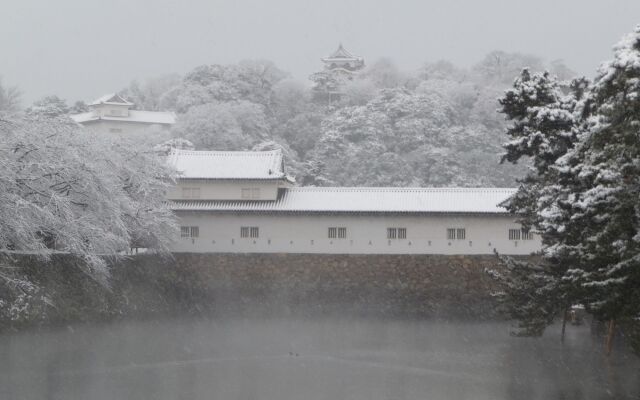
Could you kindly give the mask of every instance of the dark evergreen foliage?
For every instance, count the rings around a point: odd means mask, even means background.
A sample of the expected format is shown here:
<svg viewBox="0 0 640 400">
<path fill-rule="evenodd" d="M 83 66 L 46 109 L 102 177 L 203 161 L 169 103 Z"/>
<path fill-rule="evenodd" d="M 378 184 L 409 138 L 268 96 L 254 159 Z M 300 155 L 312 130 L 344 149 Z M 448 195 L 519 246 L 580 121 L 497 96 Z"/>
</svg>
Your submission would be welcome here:
<svg viewBox="0 0 640 400">
<path fill-rule="evenodd" d="M 532 75 L 526 70 L 500 101 L 502 110 L 513 123 L 506 133 L 513 139 L 504 146 L 507 151 L 503 160 L 516 162 L 523 157 L 532 158 L 534 167 L 522 181 L 520 191 L 508 204 L 510 211 L 520 214 L 523 223 L 534 228 L 542 236 L 544 257 L 537 267 L 518 265 L 505 261 L 512 273 L 504 280 L 510 312 L 526 328 L 534 326 L 530 333 L 538 334 L 538 327 L 553 320 L 546 318 L 550 303 L 557 302 L 556 313 L 573 304 L 582 304 L 597 318 L 604 320 L 626 320 L 629 327 L 640 318 L 640 26 L 616 46 L 614 59 L 603 65 L 592 86 L 583 79 L 574 80 L 563 95 L 558 84 L 546 74 Z M 527 311 L 536 304 L 540 309 L 539 313 Z"/>
</svg>

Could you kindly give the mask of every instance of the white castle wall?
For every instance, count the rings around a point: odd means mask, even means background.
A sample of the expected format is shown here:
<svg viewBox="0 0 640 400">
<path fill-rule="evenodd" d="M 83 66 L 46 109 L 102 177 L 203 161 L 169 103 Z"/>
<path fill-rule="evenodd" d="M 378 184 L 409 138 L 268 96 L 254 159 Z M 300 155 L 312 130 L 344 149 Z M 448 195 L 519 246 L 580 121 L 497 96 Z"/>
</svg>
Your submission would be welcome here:
<svg viewBox="0 0 640 400">
<path fill-rule="evenodd" d="M 210 181 L 204 180 L 191 179 L 187 180 L 181 180 L 178 185 L 173 186 L 167 193 L 167 198 L 171 200 L 183 200 L 187 199 L 183 195 L 183 188 L 200 188 L 200 199 L 205 200 L 242 200 L 242 189 L 258 189 L 259 197 L 252 197 L 244 200 L 276 200 L 277 198 L 279 184 L 278 181 L 260 180 L 234 180 L 224 181 L 220 180 Z"/>
<path fill-rule="evenodd" d="M 179 238 L 172 248 L 176 252 L 288 253 L 361 254 L 439 254 L 450 255 L 467 254 L 471 255 L 492 254 L 495 249 L 502 254 L 526 255 L 539 250 L 542 244 L 536 234 L 532 240 L 509 240 L 508 229 L 521 229 L 512 216 L 496 214 L 480 215 L 353 215 L 317 214 L 313 215 L 293 214 L 185 212 L 177 212 L 181 226 L 198 226 L 199 238 Z M 447 228 L 465 228 L 467 237 L 463 240 L 447 240 Z M 388 227 L 407 228 L 407 239 L 387 239 Z M 347 227 L 346 239 L 328 239 L 328 227 Z M 240 238 L 240 231 L 242 226 L 259 228 L 259 238 Z"/>
<path fill-rule="evenodd" d="M 92 110 L 96 116 L 107 117 L 114 117 L 112 116 L 121 117 L 125 117 L 129 115 L 129 106 L 125 105 L 121 105 L 101 104 L 101 105 L 92 107 Z"/>
<path fill-rule="evenodd" d="M 153 126 L 155 128 L 159 130 L 168 130 L 170 126 L 159 124 L 145 123 L 111 120 L 106 120 L 102 119 L 85 123 L 83 124 L 87 129 L 91 130 L 97 134 L 107 134 L 116 136 L 119 135 L 124 135 L 129 137 L 133 134 L 143 132 Z"/>
</svg>

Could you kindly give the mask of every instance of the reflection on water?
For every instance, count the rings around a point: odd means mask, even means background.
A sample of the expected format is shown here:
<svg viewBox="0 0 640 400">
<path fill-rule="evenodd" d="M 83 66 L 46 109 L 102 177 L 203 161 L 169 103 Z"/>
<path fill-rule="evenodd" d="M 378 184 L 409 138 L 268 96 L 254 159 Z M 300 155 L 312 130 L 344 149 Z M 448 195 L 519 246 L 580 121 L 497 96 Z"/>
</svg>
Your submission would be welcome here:
<svg viewBox="0 0 640 400">
<path fill-rule="evenodd" d="M 314 399 L 519 399 L 640 399 L 640 360 L 619 348 L 611 359 L 603 355 L 601 341 L 591 337 L 588 327 L 570 327 L 565 344 L 560 344 L 557 329 L 552 329 L 541 339 L 510 338 L 508 325 L 503 323 L 475 323 L 357 319 L 225 319 L 215 320 L 183 320 L 117 323 L 98 326 L 76 326 L 53 331 L 0 336 L 0 399 L 254 399 L 267 400 Z"/>
</svg>

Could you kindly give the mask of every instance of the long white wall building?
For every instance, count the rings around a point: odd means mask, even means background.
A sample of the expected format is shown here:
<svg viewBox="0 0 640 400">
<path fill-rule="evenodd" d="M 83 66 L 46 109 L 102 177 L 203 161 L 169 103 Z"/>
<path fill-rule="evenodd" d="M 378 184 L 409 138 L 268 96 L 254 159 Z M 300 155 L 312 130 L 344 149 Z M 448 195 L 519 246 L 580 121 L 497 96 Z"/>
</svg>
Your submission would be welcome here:
<svg viewBox="0 0 640 400">
<path fill-rule="evenodd" d="M 213 152 L 174 150 L 168 158 L 181 174 L 178 183 L 168 195 L 181 224 L 181 236 L 174 248 L 175 252 L 305 253 L 371 254 L 491 254 L 496 250 L 502 254 L 525 255 L 540 250 L 539 237 L 522 229 L 500 204 L 515 193 L 515 189 L 491 188 L 353 188 L 331 187 L 295 187 L 293 180 L 286 175 L 281 151 L 261 152 Z"/>
</svg>

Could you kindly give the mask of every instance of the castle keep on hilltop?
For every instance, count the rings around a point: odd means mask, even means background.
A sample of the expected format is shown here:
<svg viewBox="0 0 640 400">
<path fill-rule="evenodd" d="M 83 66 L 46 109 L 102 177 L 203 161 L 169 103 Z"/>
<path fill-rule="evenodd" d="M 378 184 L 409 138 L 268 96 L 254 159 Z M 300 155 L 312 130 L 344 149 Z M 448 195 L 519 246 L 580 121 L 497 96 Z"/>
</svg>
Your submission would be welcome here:
<svg viewBox="0 0 640 400">
<path fill-rule="evenodd" d="M 168 161 L 182 174 L 168 196 L 181 224 L 180 238 L 173 250 L 179 252 L 374 254 L 491 254 L 496 250 L 503 254 L 529 254 L 542 248 L 539 237 L 521 228 L 500 204 L 515 193 L 515 189 L 489 188 L 391 188 L 295 187 L 294 182 L 286 173 L 281 151 L 252 152 L 199 151 L 173 150 Z"/>
<path fill-rule="evenodd" d="M 314 83 L 313 89 L 315 98 L 318 100 L 330 102 L 338 101 L 342 95 L 342 90 L 345 84 L 353 79 L 357 73 L 364 69 L 365 65 L 363 57 L 353 55 L 349 52 L 340 44 L 337 50 L 333 52 L 330 56 L 321 59 L 324 65 L 324 70 L 313 74 L 309 77 Z"/>
</svg>

